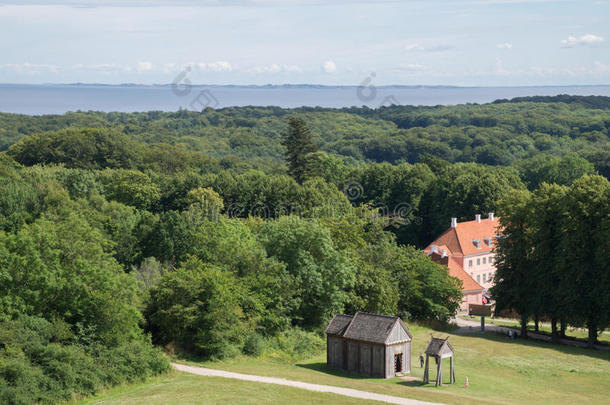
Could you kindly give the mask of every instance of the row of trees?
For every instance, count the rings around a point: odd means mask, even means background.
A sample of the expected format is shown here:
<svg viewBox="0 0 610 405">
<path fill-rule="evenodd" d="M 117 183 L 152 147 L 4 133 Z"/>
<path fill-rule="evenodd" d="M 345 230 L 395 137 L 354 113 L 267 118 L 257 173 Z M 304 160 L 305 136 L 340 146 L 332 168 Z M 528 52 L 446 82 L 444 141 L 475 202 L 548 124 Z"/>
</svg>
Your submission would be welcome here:
<svg viewBox="0 0 610 405">
<path fill-rule="evenodd" d="M 539 320 L 544 318 L 551 321 L 553 339 L 563 336 L 568 325 L 587 328 L 591 345 L 596 342 L 598 334 L 610 325 L 610 263 L 607 256 L 610 251 L 610 183 L 602 176 L 584 176 L 569 186 L 543 183 L 533 192 L 522 190 L 505 197 L 500 204 L 501 224 L 503 228 L 503 238 L 499 239 L 496 250 L 496 267 L 495 286 L 491 289 L 496 302 L 496 310 L 513 309 L 520 313 L 523 335 L 527 333 L 526 325 L 529 319 Z"/>
</svg>

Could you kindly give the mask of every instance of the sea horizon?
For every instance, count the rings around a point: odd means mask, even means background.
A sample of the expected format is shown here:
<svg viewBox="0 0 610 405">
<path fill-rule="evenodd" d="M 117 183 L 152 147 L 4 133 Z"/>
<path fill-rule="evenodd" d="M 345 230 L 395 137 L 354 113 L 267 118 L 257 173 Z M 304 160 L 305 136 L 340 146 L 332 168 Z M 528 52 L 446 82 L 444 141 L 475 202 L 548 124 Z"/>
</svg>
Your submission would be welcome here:
<svg viewBox="0 0 610 405">
<path fill-rule="evenodd" d="M 391 85 L 369 86 L 347 85 L 290 84 L 242 85 L 192 84 L 186 86 L 182 84 L 142 84 L 136 83 L 108 84 L 100 83 L 32 84 L 0 83 L 0 112 L 31 115 L 60 114 L 72 111 L 134 112 L 157 111 L 176 111 L 182 109 L 200 111 L 206 107 L 217 108 L 249 106 L 270 106 L 286 108 L 311 107 L 342 108 L 366 106 L 370 108 L 392 105 L 428 106 L 490 103 L 496 100 L 530 96 L 552 96 L 560 94 L 610 96 L 610 85 L 476 86 L 430 85 Z"/>
</svg>

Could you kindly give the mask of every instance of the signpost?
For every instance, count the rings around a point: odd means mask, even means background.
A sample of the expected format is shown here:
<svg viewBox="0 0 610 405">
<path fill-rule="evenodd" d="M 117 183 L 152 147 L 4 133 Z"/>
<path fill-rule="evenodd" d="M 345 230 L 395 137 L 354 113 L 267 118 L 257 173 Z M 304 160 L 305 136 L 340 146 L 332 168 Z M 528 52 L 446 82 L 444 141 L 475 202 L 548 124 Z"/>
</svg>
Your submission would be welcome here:
<svg viewBox="0 0 610 405">
<path fill-rule="evenodd" d="M 478 315 L 481 316 L 481 332 L 485 332 L 485 316 L 491 316 L 492 312 L 491 309 L 491 305 L 490 305 L 469 304 L 469 314 L 470 316 L 474 315 Z"/>
</svg>

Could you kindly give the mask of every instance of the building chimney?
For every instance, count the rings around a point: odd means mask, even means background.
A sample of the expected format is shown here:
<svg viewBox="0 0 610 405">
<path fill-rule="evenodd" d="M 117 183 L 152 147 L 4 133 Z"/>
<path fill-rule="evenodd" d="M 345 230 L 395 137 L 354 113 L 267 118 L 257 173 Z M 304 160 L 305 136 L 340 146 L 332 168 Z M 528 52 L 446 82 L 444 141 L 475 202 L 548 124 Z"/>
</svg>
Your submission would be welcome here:
<svg viewBox="0 0 610 405">
<path fill-rule="evenodd" d="M 436 253 L 438 250 L 438 245 L 431 245 L 430 250 L 430 254 Z"/>
<path fill-rule="evenodd" d="M 481 214 L 476 214 L 475 217 L 476 221 L 479 223 L 481 223 Z"/>
<path fill-rule="evenodd" d="M 494 221 L 494 214 L 493 212 L 489 212 L 489 220 Z"/>
<path fill-rule="evenodd" d="M 455 218 L 451 218 L 451 228 L 456 228 L 457 226 L 457 218 L 453 217 Z"/>
</svg>

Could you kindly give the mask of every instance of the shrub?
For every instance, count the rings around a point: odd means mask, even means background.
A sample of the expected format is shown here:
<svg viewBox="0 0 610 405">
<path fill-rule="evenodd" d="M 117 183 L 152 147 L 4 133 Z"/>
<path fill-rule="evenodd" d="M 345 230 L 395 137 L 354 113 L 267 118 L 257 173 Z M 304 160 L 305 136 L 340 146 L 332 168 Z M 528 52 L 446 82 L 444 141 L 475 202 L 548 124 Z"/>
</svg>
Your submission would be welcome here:
<svg viewBox="0 0 610 405">
<path fill-rule="evenodd" d="M 259 334 L 252 334 L 245 339 L 244 346 L 242 350 L 244 354 L 257 357 L 261 355 L 264 351 L 266 346 L 265 341 Z"/>
</svg>

